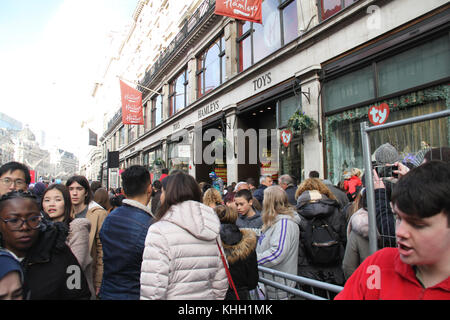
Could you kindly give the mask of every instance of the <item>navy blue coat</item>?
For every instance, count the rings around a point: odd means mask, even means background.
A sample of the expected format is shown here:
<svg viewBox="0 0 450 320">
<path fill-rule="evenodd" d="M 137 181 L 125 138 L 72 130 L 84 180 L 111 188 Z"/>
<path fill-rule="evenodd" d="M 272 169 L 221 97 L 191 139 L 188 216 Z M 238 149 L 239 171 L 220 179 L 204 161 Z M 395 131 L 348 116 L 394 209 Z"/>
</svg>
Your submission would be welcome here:
<svg viewBox="0 0 450 320">
<path fill-rule="evenodd" d="M 147 212 L 139 208 L 123 203 L 123 205 L 112 211 L 105 219 L 100 232 L 100 237 L 103 249 L 103 262 L 104 266 L 102 283 L 100 291 L 100 298 L 104 300 L 139 300 L 140 296 L 140 276 L 143 252 L 145 247 L 145 240 L 148 229 L 153 221 L 152 216 Z"/>
<path fill-rule="evenodd" d="M 264 194 L 264 190 L 268 187 L 266 185 L 260 184 L 258 188 L 254 191 L 253 196 L 255 198 L 260 202 L 261 206 L 263 205 Z"/>
</svg>

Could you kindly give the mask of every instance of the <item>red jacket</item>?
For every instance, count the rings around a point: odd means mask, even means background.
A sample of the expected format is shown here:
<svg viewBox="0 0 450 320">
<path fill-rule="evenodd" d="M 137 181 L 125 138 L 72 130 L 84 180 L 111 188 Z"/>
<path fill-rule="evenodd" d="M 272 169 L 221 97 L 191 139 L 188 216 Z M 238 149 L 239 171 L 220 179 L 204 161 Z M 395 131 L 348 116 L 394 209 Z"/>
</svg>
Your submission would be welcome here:
<svg viewBox="0 0 450 320">
<path fill-rule="evenodd" d="M 335 298 L 335 300 L 450 300 L 450 277 L 435 286 L 427 288 L 423 288 L 416 277 L 412 266 L 402 262 L 397 248 L 386 248 L 378 251 L 364 260 L 347 281 L 343 290 Z"/>
<path fill-rule="evenodd" d="M 360 178 L 355 175 L 356 176 L 353 176 L 349 179 L 344 181 L 344 188 L 348 194 L 353 195 L 356 191 L 356 187 L 358 186 L 362 186 L 362 183 Z"/>
</svg>

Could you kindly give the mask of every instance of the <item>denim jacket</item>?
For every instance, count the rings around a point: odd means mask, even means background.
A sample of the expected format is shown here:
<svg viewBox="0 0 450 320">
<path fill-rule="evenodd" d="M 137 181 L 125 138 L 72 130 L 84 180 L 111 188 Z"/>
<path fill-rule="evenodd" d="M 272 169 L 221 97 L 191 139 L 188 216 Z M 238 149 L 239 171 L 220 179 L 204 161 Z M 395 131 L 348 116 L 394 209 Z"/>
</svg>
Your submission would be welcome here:
<svg viewBox="0 0 450 320">
<path fill-rule="evenodd" d="M 106 300 L 139 300 L 140 294 L 140 277 L 143 251 L 145 246 L 145 240 L 148 229 L 153 221 L 153 217 L 149 208 L 135 201 L 128 199 L 124 199 L 122 206 L 115 209 L 108 215 L 104 222 L 100 233 L 100 237 L 103 248 L 103 261 L 104 265 L 103 278 L 100 293 L 100 298 Z"/>
</svg>

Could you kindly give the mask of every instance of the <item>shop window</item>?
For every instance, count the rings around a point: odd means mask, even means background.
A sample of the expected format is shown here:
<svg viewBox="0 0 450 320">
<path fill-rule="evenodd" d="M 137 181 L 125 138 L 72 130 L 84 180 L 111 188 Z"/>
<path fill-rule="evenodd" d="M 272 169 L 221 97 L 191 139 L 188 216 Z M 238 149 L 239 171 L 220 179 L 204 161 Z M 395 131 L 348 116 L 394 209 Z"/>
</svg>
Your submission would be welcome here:
<svg viewBox="0 0 450 320">
<path fill-rule="evenodd" d="M 223 83 L 225 78 L 225 41 L 223 35 L 222 35 L 214 41 L 206 50 L 201 53 L 197 59 L 197 86 L 198 98 L 208 93 Z"/>
<path fill-rule="evenodd" d="M 374 61 L 371 65 L 344 75 L 326 82 L 324 86 L 324 111 L 327 113 L 383 97 L 398 92 L 430 83 L 450 77 L 450 41 L 448 35 L 441 37 L 380 61 Z"/>
<path fill-rule="evenodd" d="M 170 107 L 170 116 L 174 114 L 187 106 L 188 96 L 188 84 L 187 69 L 184 69 L 170 84 L 170 91 L 169 95 Z"/>
<path fill-rule="evenodd" d="M 369 66 L 327 82 L 325 85 L 324 96 L 324 108 L 325 112 L 328 112 L 369 100 L 375 98 L 374 75 L 372 66 Z"/>
<path fill-rule="evenodd" d="M 288 174 L 294 177 L 298 181 L 305 179 L 303 170 L 304 166 L 304 161 L 302 147 L 302 135 L 293 133 L 294 135 L 289 145 L 286 148 L 284 145 L 280 145 L 280 175 L 284 174 Z"/>
<path fill-rule="evenodd" d="M 450 76 L 450 43 L 449 36 L 446 35 L 392 57 L 378 63 L 377 67 L 379 76 L 379 95 L 382 96 L 414 87 Z"/>
<path fill-rule="evenodd" d="M 297 109 L 301 108 L 301 97 L 296 95 L 285 99 L 281 100 L 279 110 L 280 108 L 280 115 L 279 119 L 280 119 L 279 127 L 283 127 L 287 126 L 289 118 L 294 114 Z"/>
<path fill-rule="evenodd" d="M 119 130 L 119 148 L 123 146 L 125 143 L 125 128 L 123 125 Z"/>
<path fill-rule="evenodd" d="M 368 121 L 367 115 L 369 107 L 366 107 L 347 111 L 327 118 L 327 144 L 328 178 L 336 185 L 342 178 L 343 172 L 347 169 L 356 167 L 362 169 L 364 168 L 362 144 L 361 140 L 360 125 L 361 121 Z M 449 123 L 447 118 L 433 120 L 369 133 L 371 150 L 372 154 L 381 144 L 389 143 L 397 149 L 402 158 L 407 158 L 416 153 L 425 147 L 437 147 L 450 145 Z M 446 110 L 445 90 L 442 86 L 437 89 L 430 89 L 388 100 L 387 102 L 391 109 L 388 120 L 390 122 L 409 118 L 420 115 Z M 417 103 L 418 97 L 429 101 L 419 105 Z M 441 94 L 443 99 L 438 101 L 431 101 Z"/>
<path fill-rule="evenodd" d="M 147 167 L 150 173 L 151 179 L 151 181 L 158 180 L 162 173 L 162 169 L 166 167 L 165 164 L 164 160 L 162 158 L 162 152 L 161 148 L 157 148 L 144 154 L 144 163 L 147 162 Z"/>
<path fill-rule="evenodd" d="M 294 39 L 298 37 L 298 27 L 297 8 L 296 1 L 266 0 L 262 4 L 262 24 L 245 21 L 238 21 L 238 71 L 241 72 L 269 55 Z"/>
<path fill-rule="evenodd" d="M 148 102 L 144 104 L 143 109 L 144 128 L 144 132 L 148 131 L 150 128 L 150 119 L 149 115 L 151 108 L 151 104 L 152 103 Z"/>
<path fill-rule="evenodd" d="M 162 122 L 162 114 L 163 110 L 162 105 L 162 96 L 163 95 L 159 94 L 151 100 L 152 102 L 152 128 L 156 127 L 158 125 Z"/>
<path fill-rule="evenodd" d="M 355 2 L 359 1 L 357 0 L 320 0 L 318 3 L 321 15 L 321 19 L 322 21 L 327 19 L 334 15 L 340 11 L 344 8 L 349 6 Z"/>
<path fill-rule="evenodd" d="M 134 141 L 137 137 L 137 126 L 135 125 L 128 125 L 128 143 L 130 143 Z"/>
<path fill-rule="evenodd" d="M 168 167 L 169 171 L 176 170 L 180 170 L 188 172 L 188 168 L 190 156 L 190 145 L 188 144 L 175 143 L 171 143 L 167 145 L 169 150 L 168 159 Z"/>
</svg>

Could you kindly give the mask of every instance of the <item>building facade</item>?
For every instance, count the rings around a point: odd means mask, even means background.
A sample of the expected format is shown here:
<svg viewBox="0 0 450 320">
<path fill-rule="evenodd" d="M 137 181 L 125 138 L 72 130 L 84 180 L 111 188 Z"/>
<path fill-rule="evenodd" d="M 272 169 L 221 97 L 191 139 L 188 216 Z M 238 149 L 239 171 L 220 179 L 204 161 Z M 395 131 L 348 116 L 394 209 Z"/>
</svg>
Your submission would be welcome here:
<svg viewBox="0 0 450 320">
<path fill-rule="evenodd" d="M 259 24 L 241 21 L 214 14 L 215 1 L 204 0 L 188 8 L 171 22 L 162 18 L 177 1 L 139 2 L 136 24 L 128 39 L 137 39 L 122 46 L 129 49 L 123 73 L 140 80 L 137 88 L 143 92 L 144 125 L 134 126 L 121 124 L 120 97 L 111 108 L 117 112 L 108 121 L 101 139 L 103 178 L 107 177 L 107 155 L 109 151 L 119 151 L 119 168 L 115 175 L 115 184 L 120 184 L 120 171 L 134 163 L 148 166 L 154 178 L 158 178 L 162 168 L 184 170 L 200 181 L 209 181 L 208 172 L 215 171 L 228 184 L 269 173 L 275 179 L 286 172 L 301 180 L 312 170 L 318 170 L 321 176 L 337 183 L 347 168 L 363 167 L 359 122 L 367 121 L 369 107 L 387 103 L 391 109 L 387 122 L 450 108 L 449 94 L 450 64 L 449 24 L 450 6 L 444 1 L 378 0 L 265 0 L 262 5 L 263 23 Z M 449 145 L 449 119 L 442 119 L 437 124 L 413 125 L 408 137 L 399 128 L 371 137 L 373 147 L 389 141 L 404 155 L 422 148 L 421 131 L 427 131 L 426 144 L 433 146 Z M 162 20 L 178 29 L 173 37 L 166 37 L 162 50 L 153 50 L 154 59 L 142 59 L 135 44 L 156 46 L 151 34 Z M 309 131 L 291 131 L 291 137 L 282 144 L 294 114 L 307 115 L 317 124 Z M 118 78 L 111 71 L 109 78 Z"/>
</svg>

